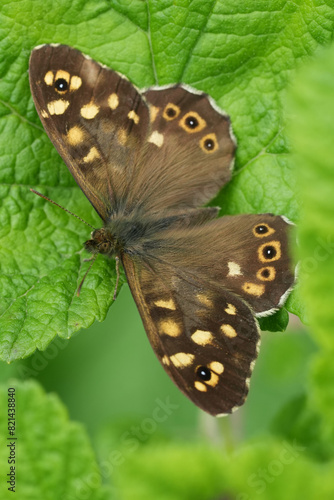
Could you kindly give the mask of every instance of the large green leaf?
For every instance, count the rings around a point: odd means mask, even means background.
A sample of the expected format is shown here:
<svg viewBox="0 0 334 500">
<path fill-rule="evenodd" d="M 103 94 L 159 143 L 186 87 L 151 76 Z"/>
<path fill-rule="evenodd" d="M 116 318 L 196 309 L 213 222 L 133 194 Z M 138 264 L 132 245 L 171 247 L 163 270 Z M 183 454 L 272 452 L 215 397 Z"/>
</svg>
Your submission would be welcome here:
<svg viewBox="0 0 334 500">
<path fill-rule="evenodd" d="M 66 410 L 58 398 L 52 394 L 46 395 L 39 385 L 35 382 L 29 382 L 23 383 L 13 380 L 7 385 L 0 385 L 0 457 L 1 471 L 0 496 L 2 500 L 14 498 L 16 494 L 20 500 L 74 500 L 80 498 L 84 498 L 88 500 L 106 500 L 110 498 L 106 490 L 102 488 L 100 474 L 94 454 L 85 431 L 81 425 L 70 421 Z M 15 431 L 12 421 L 10 429 L 13 434 L 9 436 L 8 425 L 8 404 L 16 406 L 10 406 L 11 412 L 15 419 Z M 14 484 L 7 483 L 11 466 L 15 468 L 14 472 L 15 492 L 7 490 Z M 15 393 L 11 390 L 10 395 L 15 394 L 15 402 L 8 403 L 8 388 L 14 389 Z M 12 450 L 11 460 L 16 460 L 8 464 L 8 458 Z"/>
<path fill-rule="evenodd" d="M 308 500 L 319 498 L 328 500 L 332 497 L 334 490 L 332 478 L 333 462 L 322 467 L 309 460 L 305 452 L 306 448 L 295 442 L 279 441 L 268 439 L 249 446 L 240 446 L 237 453 L 222 454 L 219 449 L 211 446 L 194 444 L 188 445 L 173 444 L 169 445 L 143 446 L 134 454 L 129 456 L 115 471 L 115 480 L 120 492 L 120 498 L 127 500 L 161 499 L 166 500 L 276 500 L 302 498 Z"/>
<path fill-rule="evenodd" d="M 220 204 L 224 213 L 259 212 L 272 212 L 285 215 L 295 221 L 298 215 L 293 172 L 285 132 L 285 117 L 282 110 L 282 97 L 296 66 L 333 38 L 333 7 L 324 3 L 292 2 L 281 0 L 249 2 L 245 0 L 212 0 L 205 2 L 198 0 L 150 0 L 84 1 L 22 0 L 18 2 L 2 1 L 0 19 L 0 194 L 2 202 L 0 207 L 1 323 L 0 356 L 7 361 L 27 356 L 36 349 L 44 349 L 56 335 L 68 337 L 81 328 L 104 318 L 111 303 L 115 279 L 114 264 L 100 256 L 87 278 L 79 299 L 76 295 L 76 289 L 89 264 L 84 262 L 82 243 L 88 236 L 87 226 L 30 193 L 29 188 L 34 187 L 98 227 L 98 218 L 76 185 L 48 139 L 38 119 L 29 90 L 27 70 L 30 51 L 38 44 L 56 42 L 72 45 L 128 76 L 138 86 L 183 81 L 211 94 L 230 115 L 239 144 L 234 178 L 213 203 Z M 299 299 L 294 298 L 294 312 L 301 314 L 301 305 Z M 283 326 L 281 314 L 277 328 Z"/>
<path fill-rule="evenodd" d="M 326 51 L 311 64 L 304 68 L 293 85 L 291 101 L 293 109 L 293 118 L 291 124 L 291 131 L 297 154 L 298 178 L 302 203 L 302 216 L 300 225 L 298 254 L 301 259 L 301 280 L 303 293 L 308 310 L 309 319 L 314 339 L 321 348 L 314 365 L 311 392 L 311 404 L 318 409 L 325 422 L 324 431 L 328 440 L 328 433 L 334 443 L 334 401 L 333 379 L 334 335 L 333 337 L 334 313 L 334 196 L 333 140 L 334 134 L 334 49 Z"/>
</svg>

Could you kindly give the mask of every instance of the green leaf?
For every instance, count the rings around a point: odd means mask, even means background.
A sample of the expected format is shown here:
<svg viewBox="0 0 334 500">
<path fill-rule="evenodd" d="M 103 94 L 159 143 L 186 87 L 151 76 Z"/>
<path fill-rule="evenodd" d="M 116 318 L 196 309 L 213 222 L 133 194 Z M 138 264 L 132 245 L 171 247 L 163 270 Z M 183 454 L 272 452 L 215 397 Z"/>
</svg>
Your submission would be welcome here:
<svg viewBox="0 0 334 500">
<path fill-rule="evenodd" d="M 13 498 L 13 493 L 7 489 L 9 485 L 4 478 L 10 469 L 10 465 L 15 466 L 16 493 L 21 500 L 41 499 L 46 500 L 72 500 L 83 497 L 88 500 L 106 500 L 111 498 L 101 484 L 100 472 L 97 466 L 94 454 L 85 431 L 81 425 L 70 421 L 66 409 L 54 394 L 46 394 L 36 382 L 20 382 L 12 380 L 9 385 L 0 385 L 0 460 L 2 475 L 2 480 L 0 484 L 0 495 L 3 500 Z M 8 435 L 8 387 L 15 388 L 15 437 Z M 8 464 L 8 458 L 10 451 L 8 445 L 13 437 L 15 442 L 12 450 L 15 455 L 15 464 Z"/>
<path fill-rule="evenodd" d="M 82 223 L 30 193 L 29 187 L 35 188 L 96 226 L 100 224 L 92 208 L 82 194 L 45 134 L 35 111 L 29 89 L 27 71 L 30 51 L 40 43 L 65 43 L 76 47 L 126 75 L 138 86 L 183 81 L 211 94 L 230 115 L 239 144 L 233 180 L 213 202 L 220 205 L 225 213 L 272 212 L 285 215 L 295 221 L 298 216 L 294 177 L 285 130 L 286 119 L 282 110 L 282 97 L 296 67 L 333 37 L 333 8 L 325 4 L 317 5 L 276 0 L 270 2 L 178 0 L 115 0 L 85 1 L 22 0 L 3 4 L 0 15 L 0 212 L 0 261 L 1 265 L 0 356 L 7 361 L 27 356 L 36 349 L 44 349 L 56 335 L 68 338 L 79 329 L 92 323 L 94 319 L 103 320 L 111 303 L 115 279 L 114 264 L 100 256 L 88 275 L 80 297 L 76 297 L 76 290 L 89 264 L 84 262 L 82 244 L 90 233 Z M 297 299 L 294 313 L 301 314 Z"/>
<path fill-rule="evenodd" d="M 285 331 L 287 327 L 289 320 L 289 316 L 287 311 L 284 307 L 271 316 L 263 317 L 258 319 L 262 331 L 272 331 L 274 332 L 279 331 Z"/>
<path fill-rule="evenodd" d="M 302 206 L 302 216 L 299 229 L 299 242 L 298 253 L 301 260 L 301 277 L 305 299 L 309 312 L 309 320 L 317 340 L 324 348 L 334 350 L 333 328 L 334 320 L 333 300 L 334 296 L 334 227 L 333 223 L 334 211 L 334 198 L 333 147 L 332 142 L 334 134 L 334 49 L 327 51 L 299 74 L 292 91 L 293 119 L 291 125 L 291 133 L 296 149 L 296 156 Z"/>
<path fill-rule="evenodd" d="M 330 50 L 322 51 L 315 60 L 301 71 L 291 91 L 292 118 L 291 123 L 291 137 L 295 144 L 298 179 L 302 204 L 302 215 L 299 230 L 299 244 L 297 252 L 301 262 L 301 290 L 307 307 L 311 334 L 321 348 L 313 366 L 309 398 L 322 417 L 325 439 L 334 442 L 333 373 L 334 340 L 333 335 L 334 313 L 333 305 L 334 297 L 334 196 L 333 146 L 334 126 L 334 50 L 331 46 Z"/>
<path fill-rule="evenodd" d="M 251 381 L 250 391 L 246 403 L 242 409 L 244 413 L 243 424 L 246 436 L 250 438 L 263 433 L 270 433 L 273 420 L 277 419 L 283 408 L 300 395 L 309 392 L 309 378 L 310 364 L 317 353 L 316 345 L 304 329 L 294 332 L 291 327 L 289 333 L 262 333 L 260 354 L 254 369 Z M 310 435 L 314 435 L 314 430 L 310 427 L 309 434 L 304 436 L 304 442 L 311 439 Z M 292 433 L 287 436 L 299 439 L 301 435 Z M 292 423 L 291 427 L 296 430 Z M 283 432 L 285 430 L 283 421 Z M 296 421 L 298 416 L 296 411 Z"/>
<path fill-rule="evenodd" d="M 258 443 L 239 447 L 238 452 L 228 455 L 221 453 L 218 447 L 196 444 L 149 445 L 141 448 L 115 469 L 114 479 L 119 491 L 119 498 L 142 500 L 159 498 L 165 500 L 248 500 L 252 499 L 275 500 L 299 498 L 306 500 L 314 500 L 314 498 L 330 498 L 334 491 L 332 478 L 333 470 L 333 462 L 322 467 L 308 459 L 305 453 L 305 448 L 296 442 L 276 441 L 268 438 Z"/>
<path fill-rule="evenodd" d="M 295 440 L 297 442 L 307 449 L 307 453 L 312 456 L 321 461 L 328 461 L 333 455 L 333 445 L 326 439 L 320 439 L 323 437 L 322 420 L 320 416 L 314 408 L 310 408 L 307 397 L 303 394 L 288 402 L 276 416 L 272 424 L 271 429 L 273 433 L 292 442 Z"/>
<path fill-rule="evenodd" d="M 333 378 L 334 374 L 333 359 L 333 351 L 326 352 L 323 352 L 316 357 L 313 367 L 310 388 L 310 399 L 312 404 L 318 411 L 322 421 L 322 440 L 328 443 L 328 447 L 332 447 L 333 451 L 334 441 L 334 412 L 333 401 L 334 397 Z"/>
</svg>

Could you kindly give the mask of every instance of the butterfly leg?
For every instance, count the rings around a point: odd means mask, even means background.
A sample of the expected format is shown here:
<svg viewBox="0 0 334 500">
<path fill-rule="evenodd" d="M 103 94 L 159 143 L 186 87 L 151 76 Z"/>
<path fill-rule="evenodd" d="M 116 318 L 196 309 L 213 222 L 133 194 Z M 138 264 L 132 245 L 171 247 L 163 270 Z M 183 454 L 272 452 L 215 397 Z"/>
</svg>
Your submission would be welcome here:
<svg viewBox="0 0 334 500">
<path fill-rule="evenodd" d="M 116 265 L 116 282 L 113 296 L 113 300 L 116 300 L 117 291 L 119 282 L 119 257 L 117 256 L 115 257 Z"/>
<path fill-rule="evenodd" d="M 91 263 L 84 275 L 77 290 L 77 295 L 79 298 L 81 290 L 81 289 L 86 278 L 96 259 L 96 256 L 92 257 L 94 258 L 88 259 L 84 259 L 85 262 L 90 262 L 91 260 Z"/>
</svg>

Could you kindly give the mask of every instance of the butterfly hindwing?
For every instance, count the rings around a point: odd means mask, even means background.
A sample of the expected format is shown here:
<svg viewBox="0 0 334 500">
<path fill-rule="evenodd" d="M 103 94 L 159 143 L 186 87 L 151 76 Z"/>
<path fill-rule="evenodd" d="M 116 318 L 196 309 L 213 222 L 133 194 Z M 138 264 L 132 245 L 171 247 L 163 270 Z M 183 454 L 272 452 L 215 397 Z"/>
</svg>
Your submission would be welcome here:
<svg viewBox="0 0 334 500">
<path fill-rule="evenodd" d="M 138 247 L 136 256 L 123 255 L 123 262 L 131 290 L 141 315 L 152 346 L 168 374 L 183 392 L 202 409 L 214 415 L 228 413 L 243 403 L 248 391 L 248 381 L 257 355 L 259 340 L 258 325 L 254 316 L 268 314 L 280 307 L 294 283 L 294 275 L 290 267 L 288 251 L 288 230 L 291 224 L 284 218 L 267 214 L 226 217 L 181 228 L 177 226 L 161 231 Z M 238 239 L 232 236 L 238 234 Z"/>
<path fill-rule="evenodd" d="M 272 312 L 283 305 L 284 301 L 294 284 L 295 278 L 291 265 L 288 246 L 289 230 L 292 224 L 285 218 L 269 214 L 255 215 L 227 216 L 188 228 L 177 229 L 172 228 L 157 235 L 155 240 L 143 242 L 143 254 L 160 258 L 167 262 L 180 273 L 189 273 L 200 279 L 218 283 L 230 291 L 242 297 L 251 307 L 254 312 L 259 315 L 265 315 Z"/>
<path fill-rule="evenodd" d="M 142 318 L 151 344 L 158 358 L 168 374 L 185 395 L 206 412 L 216 415 L 230 413 L 237 407 L 243 404 L 248 392 L 249 380 L 258 351 L 259 339 L 258 325 L 249 307 L 241 298 L 219 286 L 205 281 L 199 281 L 190 276 L 180 276 L 175 269 L 160 262 L 152 260 L 146 262 L 123 255 L 123 263 L 130 287 Z"/>
</svg>

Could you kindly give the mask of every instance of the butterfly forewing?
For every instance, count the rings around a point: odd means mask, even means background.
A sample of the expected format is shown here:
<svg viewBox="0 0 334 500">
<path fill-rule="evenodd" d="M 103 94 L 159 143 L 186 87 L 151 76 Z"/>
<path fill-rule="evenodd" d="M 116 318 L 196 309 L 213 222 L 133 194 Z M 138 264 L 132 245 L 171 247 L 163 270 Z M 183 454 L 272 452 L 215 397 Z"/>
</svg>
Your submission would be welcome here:
<svg viewBox="0 0 334 500">
<path fill-rule="evenodd" d="M 210 200 L 230 178 L 235 148 L 235 140 L 231 130 L 229 117 L 215 106 L 206 94 L 179 85 L 161 90 L 156 89 L 148 90 L 142 95 L 126 78 L 84 55 L 79 51 L 63 45 L 56 46 L 44 45 L 32 51 L 30 63 L 30 80 L 33 97 L 44 127 L 78 183 L 104 221 L 112 211 L 131 210 L 135 207 L 154 212 L 169 208 L 177 209 L 196 208 Z"/>
<path fill-rule="evenodd" d="M 105 221 L 112 210 L 117 210 L 123 200 L 128 178 L 133 174 L 132 169 L 142 144 L 146 142 L 149 124 L 149 113 L 147 105 L 141 95 L 127 79 L 84 55 L 79 51 L 63 45 L 56 46 L 44 45 L 34 50 L 31 55 L 30 64 L 30 81 L 33 97 L 42 122 L 50 138 L 63 158 L 77 182 L 101 217 Z"/>
</svg>

